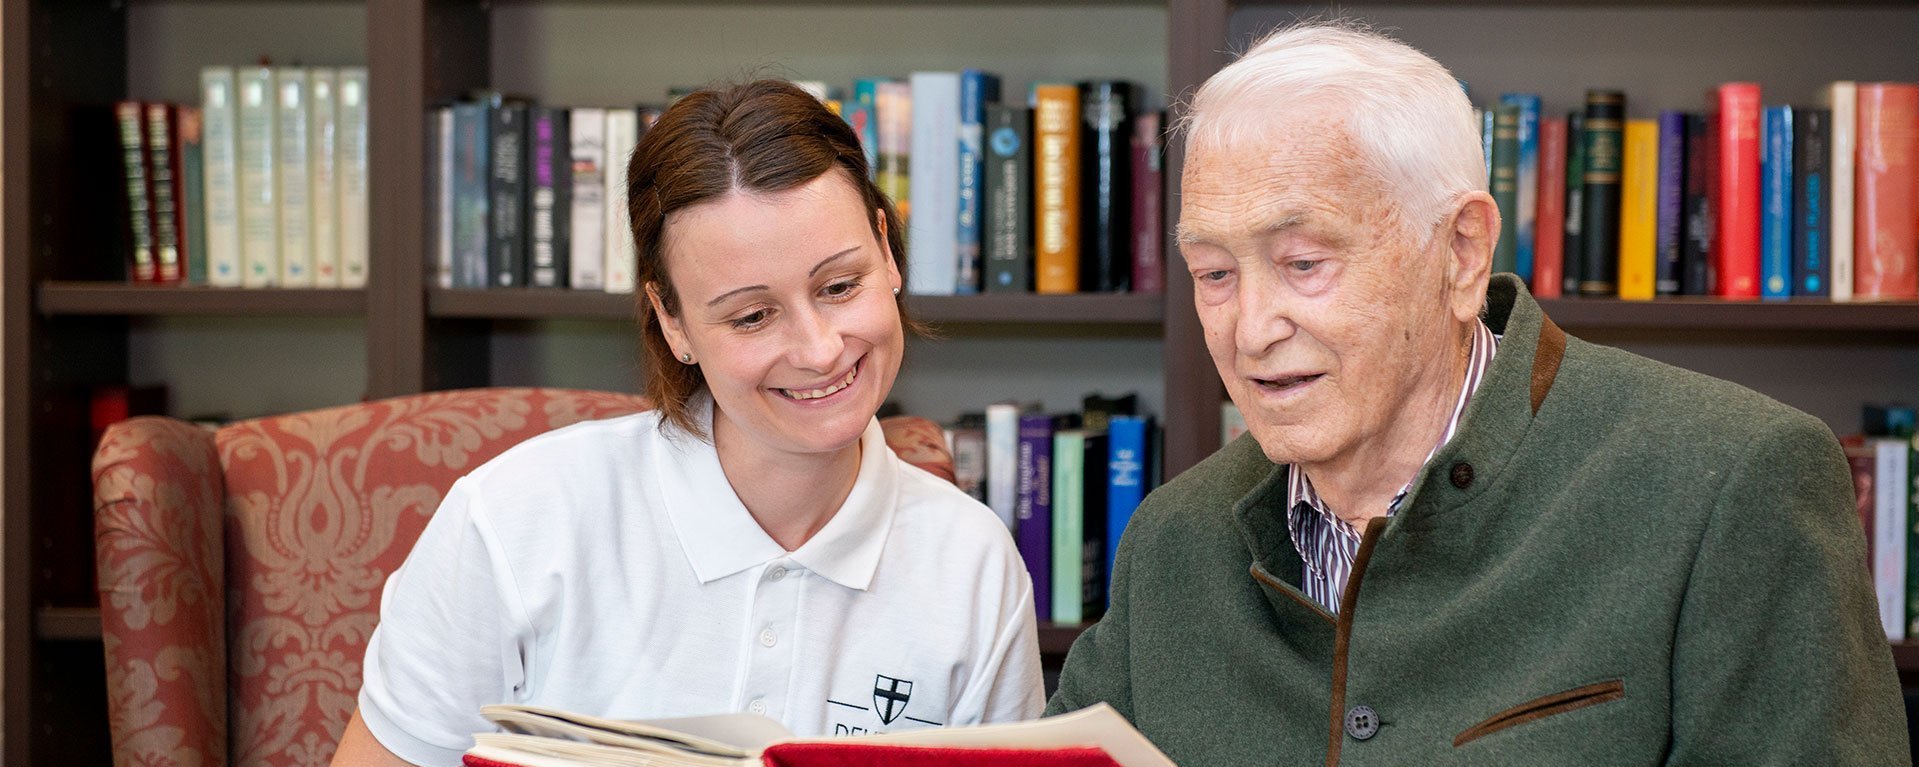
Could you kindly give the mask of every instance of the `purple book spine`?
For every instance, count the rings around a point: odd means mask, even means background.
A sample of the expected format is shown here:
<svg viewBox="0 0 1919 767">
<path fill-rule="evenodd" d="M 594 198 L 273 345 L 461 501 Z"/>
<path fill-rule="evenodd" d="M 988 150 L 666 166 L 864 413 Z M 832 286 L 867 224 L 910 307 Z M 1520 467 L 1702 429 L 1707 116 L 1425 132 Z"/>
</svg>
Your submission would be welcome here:
<svg viewBox="0 0 1919 767">
<path fill-rule="evenodd" d="M 1018 433 L 1018 495 L 1015 510 L 1015 541 L 1033 582 L 1036 616 L 1041 623 L 1051 619 L 1051 565 L 1052 547 L 1051 470 L 1053 423 L 1051 416 L 1036 413 L 1021 415 Z"/>
<path fill-rule="evenodd" d="M 1659 119 L 1659 155 L 1657 193 L 1655 292 L 1659 295 L 1675 295 L 1681 293 L 1682 277 L 1682 237 L 1684 222 L 1683 198 L 1686 187 L 1685 175 L 1686 161 L 1687 116 L 1683 111 L 1668 110 L 1662 112 Z"/>
</svg>

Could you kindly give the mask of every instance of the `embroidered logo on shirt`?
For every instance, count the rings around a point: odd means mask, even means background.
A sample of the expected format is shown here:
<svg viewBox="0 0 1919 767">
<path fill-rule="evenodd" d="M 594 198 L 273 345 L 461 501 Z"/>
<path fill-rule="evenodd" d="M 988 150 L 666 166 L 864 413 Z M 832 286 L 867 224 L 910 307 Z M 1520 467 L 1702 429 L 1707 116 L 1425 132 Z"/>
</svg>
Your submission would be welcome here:
<svg viewBox="0 0 1919 767">
<path fill-rule="evenodd" d="M 908 721 L 931 726 L 943 726 L 942 723 L 906 715 L 912 696 L 915 682 L 880 674 L 876 674 L 871 692 L 872 708 L 832 699 L 826 701 L 832 705 L 862 711 L 870 711 L 879 721 L 879 727 L 863 726 L 845 723 L 835 723 L 834 735 L 855 735 L 881 732 L 880 727 L 889 726 L 902 719 Z"/>
</svg>

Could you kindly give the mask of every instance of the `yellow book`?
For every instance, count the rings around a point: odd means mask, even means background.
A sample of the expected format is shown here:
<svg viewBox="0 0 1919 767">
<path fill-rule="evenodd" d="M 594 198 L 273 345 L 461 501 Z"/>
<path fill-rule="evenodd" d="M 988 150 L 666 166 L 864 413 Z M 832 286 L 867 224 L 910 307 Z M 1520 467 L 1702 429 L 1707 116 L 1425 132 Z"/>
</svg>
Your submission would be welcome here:
<svg viewBox="0 0 1919 767">
<path fill-rule="evenodd" d="M 1624 151 L 1622 164 L 1618 285 L 1619 297 L 1625 300 L 1652 300 L 1655 295 L 1658 165 L 1659 147 L 1658 123 L 1654 120 L 1627 120 L 1624 127 Z"/>
</svg>

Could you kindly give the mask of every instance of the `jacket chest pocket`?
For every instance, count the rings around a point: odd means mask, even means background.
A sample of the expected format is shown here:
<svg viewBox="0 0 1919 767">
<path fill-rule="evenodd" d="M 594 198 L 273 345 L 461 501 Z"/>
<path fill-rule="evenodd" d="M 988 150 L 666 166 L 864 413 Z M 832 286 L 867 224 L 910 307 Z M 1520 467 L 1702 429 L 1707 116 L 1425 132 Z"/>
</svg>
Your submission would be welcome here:
<svg viewBox="0 0 1919 767">
<path fill-rule="evenodd" d="M 1622 700 L 1625 694 L 1622 680 L 1610 680 L 1544 696 L 1500 712 L 1458 734 L 1453 741 L 1455 749 L 1471 742 L 1506 729 L 1587 707 Z"/>
</svg>

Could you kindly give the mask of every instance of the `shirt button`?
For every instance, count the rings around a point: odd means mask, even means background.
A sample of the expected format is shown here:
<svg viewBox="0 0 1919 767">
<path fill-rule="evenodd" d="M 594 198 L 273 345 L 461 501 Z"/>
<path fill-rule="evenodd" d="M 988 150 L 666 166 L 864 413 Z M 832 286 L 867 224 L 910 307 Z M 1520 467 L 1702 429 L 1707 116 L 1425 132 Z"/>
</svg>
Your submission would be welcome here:
<svg viewBox="0 0 1919 767">
<path fill-rule="evenodd" d="M 1474 482 L 1474 469 L 1471 464 L 1464 462 L 1454 463 L 1450 470 L 1450 481 L 1458 489 L 1467 489 Z"/>
<path fill-rule="evenodd" d="M 767 628 L 762 631 L 759 637 L 759 641 L 764 647 L 771 648 L 777 644 L 777 635 L 773 629 Z"/>
<path fill-rule="evenodd" d="M 768 574 L 768 578 L 773 581 L 781 581 L 787 574 L 787 570 L 782 567 L 774 567 Z"/>
<path fill-rule="evenodd" d="M 1368 706 L 1361 705 L 1350 709 L 1345 718 L 1345 730 L 1353 738 L 1360 741 L 1365 741 L 1376 735 L 1379 727 L 1379 720 L 1375 711 Z"/>
<path fill-rule="evenodd" d="M 756 699 L 749 704 L 748 708 L 751 713 L 763 715 L 766 711 L 767 707 L 763 699 Z"/>
</svg>

